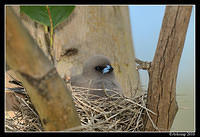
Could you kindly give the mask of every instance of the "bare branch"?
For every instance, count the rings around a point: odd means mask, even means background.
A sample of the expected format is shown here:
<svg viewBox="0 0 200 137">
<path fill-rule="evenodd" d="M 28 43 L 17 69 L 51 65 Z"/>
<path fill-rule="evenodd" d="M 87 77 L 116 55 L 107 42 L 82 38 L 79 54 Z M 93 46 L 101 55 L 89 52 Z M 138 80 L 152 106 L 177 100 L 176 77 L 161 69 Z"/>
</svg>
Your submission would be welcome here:
<svg viewBox="0 0 200 137">
<path fill-rule="evenodd" d="M 145 62 L 140 60 L 136 58 L 135 60 L 138 65 L 137 64 L 136 70 L 142 69 L 145 70 L 149 71 L 149 70 L 151 66 L 151 62 Z"/>
<path fill-rule="evenodd" d="M 145 130 L 149 131 L 156 130 L 154 127 L 156 126 L 159 130 L 169 131 L 172 125 L 173 121 L 178 109 L 178 106 L 176 100 L 176 82 L 179 64 L 184 44 L 186 34 L 191 13 L 192 6 L 167 6 L 165 12 L 161 30 L 157 47 L 155 55 L 149 71 L 148 97 L 147 102 L 147 108 L 158 114 L 156 115 L 149 114 L 151 118 L 149 120 L 147 115 L 146 117 L 146 123 Z M 152 125 L 153 122 L 156 125 Z"/>
</svg>

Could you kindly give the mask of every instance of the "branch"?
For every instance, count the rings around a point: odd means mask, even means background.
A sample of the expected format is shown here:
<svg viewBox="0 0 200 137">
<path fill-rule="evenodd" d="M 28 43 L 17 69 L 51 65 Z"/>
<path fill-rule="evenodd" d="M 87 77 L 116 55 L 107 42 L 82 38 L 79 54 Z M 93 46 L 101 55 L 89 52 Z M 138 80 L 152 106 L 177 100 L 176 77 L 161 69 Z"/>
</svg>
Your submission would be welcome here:
<svg viewBox="0 0 200 137">
<path fill-rule="evenodd" d="M 155 55 L 149 71 L 148 99 L 147 100 L 147 108 L 158 114 L 156 116 L 151 114 L 152 121 L 159 130 L 165 131 L 169 131 L 171 127 L 176 114 L 178 109 L 178 106 L 176 100 L 176 82 L 179 64 L 184 44 L 186 34 L 191 13 L 192 6 L 167 6 L 165 12 L 161 30 L 157 47 Z M 157 130 L 153 126 L 151 120 L 146 116 L 145 130 L 148 131 Z"/>
<path fill-rule="evenodd" d="M 151 62 L 145 62 L 140 60 L 136 58 L 135 60 L 138 65 L 137 64 L 136 70 L 142 69 L 145 70 L 149 71 L 151 67 Z"/>
<path fill-rule="evenodd" d="M 29 96 L 39 115 L 44 128 L 51 131 L 62 130 L 80 125 L 80 121 L 73 102 L 71 92 L 64 84 L 63 80 L 59 76 L 55 68 L 41 50 L 25 28 L 20 21 L 11 8 L 11 7 L 7 6 L 6 9 L 6 61 L 11 68 L 16 72 L 17 77 L 21 80 L 23 85 L 27 90 Z"/>
</svg>

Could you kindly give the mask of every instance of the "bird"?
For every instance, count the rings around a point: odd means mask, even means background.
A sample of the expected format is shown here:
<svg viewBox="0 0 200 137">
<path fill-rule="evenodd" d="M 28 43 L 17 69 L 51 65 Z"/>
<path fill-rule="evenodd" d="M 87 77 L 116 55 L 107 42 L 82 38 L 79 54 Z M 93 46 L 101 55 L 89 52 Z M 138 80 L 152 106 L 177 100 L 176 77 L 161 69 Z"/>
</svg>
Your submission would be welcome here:
<svg viewBox="0 0 200 137">
<path fill-rule="evenodd" d="M 71 76 L 70 81 L 70 82 L 72 86 L 83 87 L 91 89 L 89 92 L 91 94 L 97 95 L 99 97 L 103 97 L 112 96 L 114 92 L 112 91 L 114 91 L 120 94 L 117 95 L 121 95 L 122 93 L 122 89 L 120 85 L 115 78 L 114 69 L 111 65 L 111 62 L 108 57 L 107 57 L 103 55 L 94 55 L 84 62 L 81 74 L 73 76 Z M 97 89 L 99 90 L 94 90 Z"/>
</svg>

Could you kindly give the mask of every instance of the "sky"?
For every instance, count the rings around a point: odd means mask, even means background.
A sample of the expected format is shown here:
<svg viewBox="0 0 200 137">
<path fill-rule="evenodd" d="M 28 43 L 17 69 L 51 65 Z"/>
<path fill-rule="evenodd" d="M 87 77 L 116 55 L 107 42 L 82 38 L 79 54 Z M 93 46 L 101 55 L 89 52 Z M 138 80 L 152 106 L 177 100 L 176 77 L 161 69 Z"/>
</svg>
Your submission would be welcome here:
<svg viewBox="0 0 200 137">
<path fill-rule="evenodd" d="M 194 118 L 195 120 L 194 111 L 194 76 L 195 62 L 194 64 L 195 58 L 195 40 L 194 31 L 195 29 L 194 7 L 193 7 L 188 28 L 185 41 L 184 46 L 179 66 L 176 89 L 177 97 L 177 101 L 179 106 L 179 110 L 176 116 L 171 130 L 182 131 L 189 131 L 194 130 Z M 135 53 L 136 58 L 140 59 L 144 61 L 152 61 L 154 56 L 158 40 L 164 14 L 165 10 L 165 5 L 153 5 L 143 6 L 145 5 L 138 6 L 130 5 L 129 8 L 130 17 L 132 33 L 133 42 Z M 145 89 L 148 85 L 148 74 L 145 70 L 140 70 L 140 75 L 141 83 Z"/>
</svg>

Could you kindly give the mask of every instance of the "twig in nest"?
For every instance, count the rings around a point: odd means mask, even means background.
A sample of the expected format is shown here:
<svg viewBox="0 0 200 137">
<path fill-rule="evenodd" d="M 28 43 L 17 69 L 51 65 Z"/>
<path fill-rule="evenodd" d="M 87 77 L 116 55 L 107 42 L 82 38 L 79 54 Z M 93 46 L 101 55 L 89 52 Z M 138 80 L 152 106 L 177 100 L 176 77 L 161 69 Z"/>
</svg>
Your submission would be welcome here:
<svg viewBox="0 0 200 137">
<path fill-rule="evenodd" d="M 147 115 L 151 122 L 153 126 L 156 130 L 160 130 L 158 128 L 153 121 L 150 116 L 147 110 L 146 111 Z M 144 101 L 143 103 L 145 104 Z M 146 106 L 145 105 L 145 107 L 146 107 Z"/>
<path fill-rule="evenodd" d="M 81 122 L 82 126 L 72 128 L 66 130 L 70 131 L 74 131 L 72 130 L 79 131 L 139 131 L 142 129 L 143 123 L 142 115 L 145 113 L 144 109 L 154 114 L 156 114 L 143 106 L 142 96 L 135 99 L 133 99 L 127 98 L 121 95 L 115 95 L 107 97 L 102 97 L 98 100 L 87 100 L 89 95 L 92 96 L 91 94 L 88 94 L 88 91 L 92 89 L 89 88 L 77 87 L 72 87 L 73 91 L 72 90 L 72 94 Z M 119 94 L 118 92 L 114 92 L 112 93 Z M 87 114 L 87 119 L 83 116 L 86 116 Z M 147 97 L 144 94 L 143 97 Z M 97 110 L 101 110 L 102 111 L 97 111 Z"/>
<path fill-rule="evenodd" d="M 143 106 L 129 99 L 126 99 L 126 100 L 131 102 L 135 104 L 148 111 L 155 115 L 158 115 L 156 113 L 152 111 L 147 108 L 145 107 L 147 106 Z"/>
<path fill-rule="evenodd" d="M 6 127 L 6 131 L 42 131 L 43 129 L 41 122 L 37 113 L 33 107 L 31 102 L 30 101 L 28 96 L 27 95 L 25 99 L 21 97 L 16 94 L 14 94 L 17 100 L 20 102 L 20 106 L 16 107 L 14 112 L 15 114 L 15 116 L 10 118 L 8 117 L 6 117 L 5 125 Z"/>
<path fill-rule="evenodd" d="M 91 97 L 95 97 L 98 95 L 89 94 L 88 91 L 92 89 L 88 88 L 78 87 L 73 87 L 72 88 L 70 84 L 70 89 L 72 89 L 72 95 L 75 105 L 77 111 L 81 122 L 81 126 L 65 130 L 69 131 L 140 131 L 144 129 L 143 119 L 142 115 L 150 113 L 156 114 L 145 107 L 146 94 L 142 95 L 139 97 L 133 99 L 124 97 L 117 92 L 113 90 L 113 95 L 108 97 L 101 97 L 97 99 L 91 99 Z M 17 98 L 21 105 L 18 109 L 14 118 L 6 118 L 6 129 L 9 131 L 43 131 L 42 125 L 38 115 L 30 101 L 28 97 L 24 100 L 18 97 Z M 100 90 L 102 91 L 102 89 L 98 89 Z M 108 91 L 107 89 L 104 90 Z"/>
</svg>

